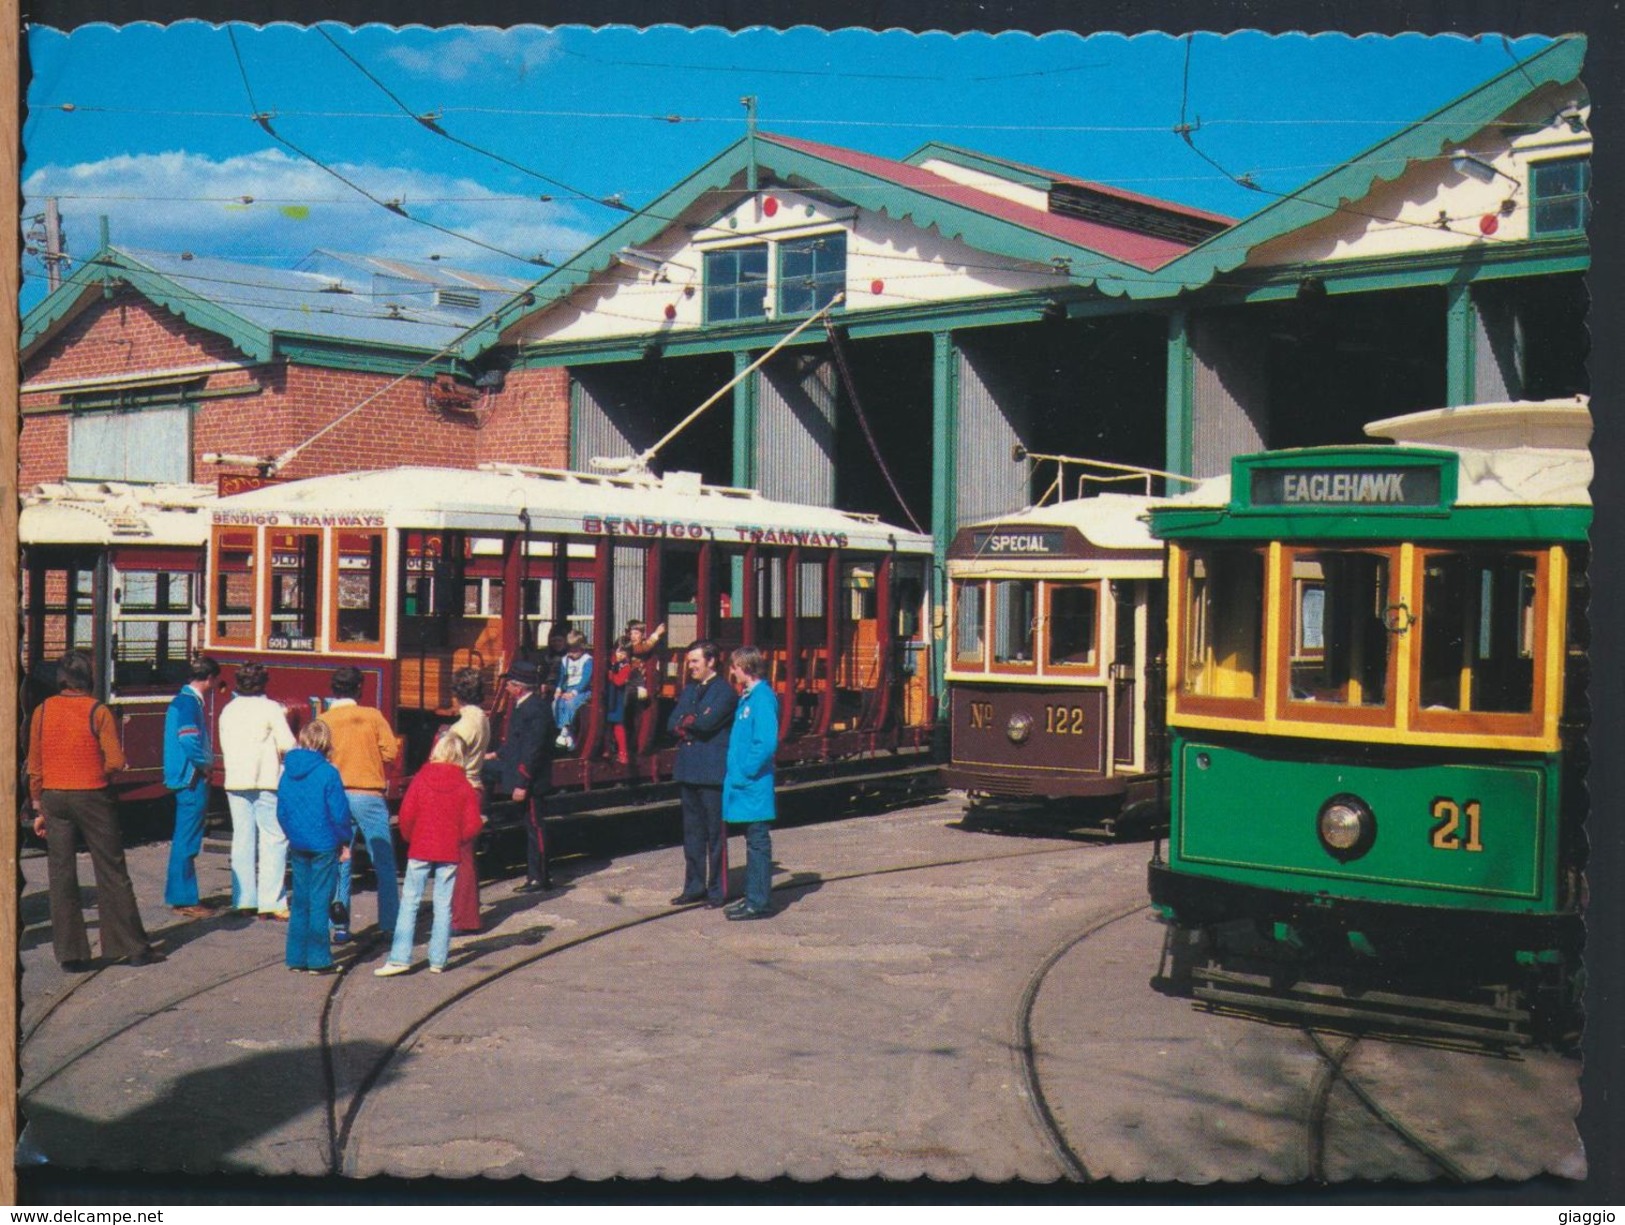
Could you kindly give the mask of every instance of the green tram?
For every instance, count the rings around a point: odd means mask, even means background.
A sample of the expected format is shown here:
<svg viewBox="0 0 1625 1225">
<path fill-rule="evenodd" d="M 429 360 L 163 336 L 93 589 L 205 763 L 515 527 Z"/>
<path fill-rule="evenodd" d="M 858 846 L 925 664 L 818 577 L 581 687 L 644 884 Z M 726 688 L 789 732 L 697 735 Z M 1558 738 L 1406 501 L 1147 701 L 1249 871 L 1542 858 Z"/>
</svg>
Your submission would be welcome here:
<svg viewBox="0 0 1625 1225">
<path fill-rule="evenodd" d="M 1161 983 L 1219 1005 L 1272 1008 L 1456 1034 L 1528 1035 L 1531 1020 L 1567 1015 L 1582 947 L 1586 604 L 1590 413 L 1585 399 L 1439 409 L 1372 423 L 1365 432 L 1396 443 L 1308 448 L 1235 457 L 1231 474 L 1150 509 L 1152 534 L 1168 542 L 1171 825 L 1148 870 L 1151 901 L 1168 928 Z"/>
</svg>

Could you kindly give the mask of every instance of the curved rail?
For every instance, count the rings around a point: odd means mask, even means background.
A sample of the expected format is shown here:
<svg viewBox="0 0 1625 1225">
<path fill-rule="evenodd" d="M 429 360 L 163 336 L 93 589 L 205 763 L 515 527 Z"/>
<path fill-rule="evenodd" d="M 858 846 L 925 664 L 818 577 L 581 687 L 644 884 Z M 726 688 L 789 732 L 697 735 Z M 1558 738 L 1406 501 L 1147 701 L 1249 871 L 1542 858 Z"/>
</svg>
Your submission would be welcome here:
<svg viewBox="0 0 1625 1225">
<path fill-rule="evenodd" d="M 1069 1180 L 1086 1182 L 1094 1180 L 1082 1158 L 1069 1143 L 1042 1090 L 1032 1035 L 1032 1015 L 1039 992 L 1049 973 L 1069 951 L 1105 928 L 1149 908 L 1142 902 L 1096 921 L 1052 950 L 1031 974 L 1022 995 L 1017 1014 L 1018 1042 L 1023 1080 L 1028 1100 L 1033 1108 L 1038 1126 Z"/>
<path fill-rule="evenodd" d="M 337 1082 L 330 1074 L 328 1084 L 330 1173 L 337 1176 L 352 1174 L 351 1141 L 371 1093 L 397 1054 L 408 1048 L 430 1021 L 492 984 L 513 973 L 570 950 L 652 923 L 689 912 L 691 906 L 650 912 L 575 936 L 515 960 L 458 989 L 421 1013 L 389 1044 L 360 1082 L 341 1121 L 337 1119 Z M 999 855 L 968 856 L 826 875 L 779 884 L 773 891 L 786 893 L 831 883 L 919 871 L 1086 850 L 1087 844 L 1022 851 Z M 321 1040 L 325 1066 L 330 1067 L 331 1035 L 328 1025 L 331 1007 L 324 1008 Z M 330 997 L 336 993 L 342 983 L 342 975 L 330 988 Z"/>
</svg>

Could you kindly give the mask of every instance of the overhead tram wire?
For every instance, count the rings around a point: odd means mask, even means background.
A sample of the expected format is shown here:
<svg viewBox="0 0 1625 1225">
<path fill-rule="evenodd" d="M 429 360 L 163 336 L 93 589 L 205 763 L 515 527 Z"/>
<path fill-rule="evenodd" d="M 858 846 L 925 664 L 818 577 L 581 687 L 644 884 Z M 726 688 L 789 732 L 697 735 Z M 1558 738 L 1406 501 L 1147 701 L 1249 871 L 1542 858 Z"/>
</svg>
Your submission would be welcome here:
<svg viewBox="0 0 1625 1225">
<path fill-rule="evenodd" d="M 1257 182 L 1249 172 L 1238 176 L 1195 145 L 1192 133 L 1202 127 L 1199 115 L 1194 124 L 1187 122 L 1187 105 L 1189 90 L 1189 66 L 1193 35 L 1189 33 L 1186 37 L 1186 57 L 1179 123 L 1173 130 L 1195 154 L 1240 187 L 1282 200 L 1299 200 L 1309 205 L 1327 210 L 1328 214 L 1341 213 L 1387 224 L 1436 232 L 1444 232 L 1488 244 L 1497 244 L 1509 241 L 1492 235 L 1455 230 L 1449 223 L 1457 219 L 1443 215 L 1435 221 L 1410 221 L 1396 217 L 1385 217 L 1358 209 L 1346 204 L 1324 202 L 1306 194 L 1312 183 L 1288 192 L 1267 188 Z M 1436 159 L 1407 159 L 1407 162 Z"/>
<path fill-rule="evenodd" d="M 411 216 L 400 201 L 386 201 L 375 196 L 333 168 L 278 133 L 271 125 L 271 114 L 260 110 L 255 100 L 249 79 L 233 29 L 228 24 L 226 31 L 243 80 L 255 123 L 276 142 L 337 180 L 361 196 L 388 212 L 417 224 L 521 263 L 550 267 L 553 263 L 540 255 L 527 257 L 422 218 Z"/>
<path fill-rule="evenodd" d="M 637 212 L 617 195 L 595 196 L 517 162 L 505 156 L 472 143 L 444 129 L 438 121 L 439 116 L 431 112 L 417 112 L 412 109 L 358 59 L 332 37 L 323 26 L 317 24 L 316 29 L 330 45 L 394 103 L 404 113 L 430 132 L 464 148 L 547 184 L 570 195 L 611 209 L 632 213 Z"/>
</svg>

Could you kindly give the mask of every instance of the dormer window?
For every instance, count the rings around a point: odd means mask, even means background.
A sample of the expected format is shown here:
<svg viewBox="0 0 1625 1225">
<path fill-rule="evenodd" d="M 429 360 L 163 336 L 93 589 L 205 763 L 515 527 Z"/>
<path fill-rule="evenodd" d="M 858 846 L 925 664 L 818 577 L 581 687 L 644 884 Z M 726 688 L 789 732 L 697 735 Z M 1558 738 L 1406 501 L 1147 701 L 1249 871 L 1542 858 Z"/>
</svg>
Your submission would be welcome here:
<svg viewBox="0 0 1625 1225">
<path fill-rule="evenodd" d="M 761 243 L 706 252 L 704 265 L 705 319 L 708 324 L 765 317 L 768 282 L 768 244 Z"/>
<path fill-rule="evenodd" d="M 846 234 L 839 230 L 710 250 L 704 256 L 705 323 L 713 324 L 780 316 L 808 315 L 825 308 L 846 285 Z"/>
<path fill-rule="evenodd" d="M 1589 215 L 1588 195 L 1590 180 L 1590 158 L 1571 158 L 1536 163 L 1531 166 L 1532 196 L 1533 200 L 1531 234 L 1536 237 L 1577 233 L 1585 231 Z"/>
<path fill-rule="evenodd" d="M 779 275 L 778 294 L 780 314 L 811 314 L 828 305 L 845 286 L 846 262 L 846 236 L 842 231 L 779 242 Z"/>
</svg>

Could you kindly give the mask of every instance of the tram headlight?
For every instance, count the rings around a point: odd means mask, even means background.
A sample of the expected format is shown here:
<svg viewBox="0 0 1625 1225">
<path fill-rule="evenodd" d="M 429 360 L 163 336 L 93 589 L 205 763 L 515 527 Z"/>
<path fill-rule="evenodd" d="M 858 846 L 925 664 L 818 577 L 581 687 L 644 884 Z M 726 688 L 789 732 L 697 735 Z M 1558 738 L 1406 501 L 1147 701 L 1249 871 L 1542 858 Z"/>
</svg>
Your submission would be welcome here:
<svg viewBox="0 0 1625 1225">
<path fill-rule="evenodd" d="M 1013 743 L 1019 744 L 1024 742 L 1030 735 L 1034 719 L 1028 714 L 1021 711 L 1012 715 L 1007 722 L 1006 733 L 1009 740 Z"/>
<path fill-rule="evenodd" d="M 1324 849 L 1335 858 L 1345 862 L 1358 858 L 1367 852 L 1374 843 L 1377 831 L 1374 814 L 1364 801 L 1353 795 L 1341 794 L 1331 798 L 1321 807 L 1317 816 L 1317 834 Z"/>
</svg>

